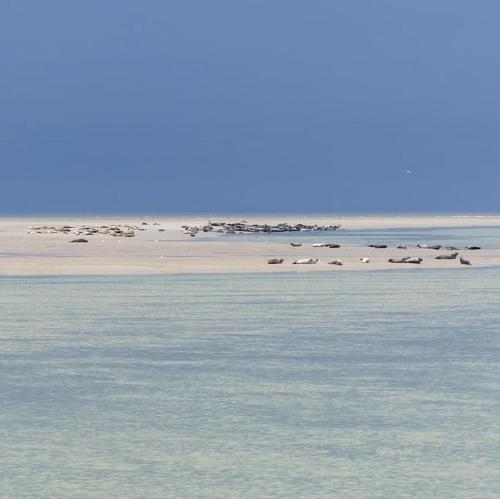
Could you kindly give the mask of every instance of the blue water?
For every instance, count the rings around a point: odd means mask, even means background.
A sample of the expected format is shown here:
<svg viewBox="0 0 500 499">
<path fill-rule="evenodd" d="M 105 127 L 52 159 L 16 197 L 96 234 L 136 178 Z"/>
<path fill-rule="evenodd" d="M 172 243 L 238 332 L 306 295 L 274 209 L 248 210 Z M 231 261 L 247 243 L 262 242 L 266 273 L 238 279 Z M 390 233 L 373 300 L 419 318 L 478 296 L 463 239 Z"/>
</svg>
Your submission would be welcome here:
<svg viewBox="0 0 500 499">
<path fill-rule="evenodd" d="M 366 497 L 479 498 L 500 497 L 500 268 L 472 269 L 337 273 L 89 278 L 0 278 L 0 445 L 0 495 L 6 497 L 154 497 L 335 498 Z"/>
<path fill-rule="evenodd" d="M 392 246 L 402 243 L 415 247 L 418 243 L 449 245 L 463 248 L 468 245 L 479 245 L 484 248 L 495 249 L 500 248 L 500 227 L 496 226 L 491 227 L 417 228 L 411 229 L 407 228 L 371 229 L 350 230 L 340 229 L 335 231 L 317 232 L 306 231 L 302 232 L 268 234 L 264 233 L 252 234 L 225 234 L 218 237 L 222 240 L 241 241 L 261 241 L 265 240 L 280 241 L 287 244 L 294 241 L 306 243 L 323 242 L 337 242 L 344 245 L 358 245 L 365 246 L 371 243 L 385 243 Z M 204 240 L 199 236 L 198 241 Z"/>
</svg>

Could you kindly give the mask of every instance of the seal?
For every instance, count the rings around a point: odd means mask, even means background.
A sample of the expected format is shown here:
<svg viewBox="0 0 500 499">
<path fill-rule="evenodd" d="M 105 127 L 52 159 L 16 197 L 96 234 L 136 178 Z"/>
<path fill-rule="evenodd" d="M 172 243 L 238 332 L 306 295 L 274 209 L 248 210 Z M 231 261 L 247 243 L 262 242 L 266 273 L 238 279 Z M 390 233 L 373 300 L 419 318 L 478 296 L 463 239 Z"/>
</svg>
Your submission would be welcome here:
<svg viewBox="0 0 500 499">
<path fill-rule="evenodd" d="M 435 259 L 442 260 L 453 260 L 457 258 L 458 254 L 458 252 L 454 252 L 450 254 L 445 254 L 436 256 Z"/>
<path fill-rule="evenodd" d="M 387 262 L 394 263 L 403 263 L 420 264 L 423 260 L 422 258 L 418 257 L 403 257 L 401 258 L 390 258 Z"/>
<path fill-rule="evenodd" d="M 365 257 L 361 257 L 360 260 L 363 263 L 370 263 L 370 260 L 369 259 Z"/>
<path fill-rule="evenodd" d="M 319 259 L 315 258 L 302 258 L 304 259 L 300 259 L 293 262 L 293 264 L 317 264 L 319 261 Z"/>
<path fill-rule="evenodd" d="M 335 259 L 329 262 L 327 263 L 331 265 L 335 265 L 342 266 L 343 264 L 343 262 L 339 259 Z"/>
<path fill-rule="evenodd" d="M 268 265 L 269 264 L 281 264 L 285 261 L 284 260 L 283 258 L 271 258 L 267 260 Z"/>
<path fill-rule="evenodd" d="M 424 260 L 420 257 L 407 257 L 405 262 L 403 263 L 418 264 L 419 264 Z"/>
<path fill-rule="evenodd" d="M 301 247 L 302 245 L 302 243 L 293 243 L 293 242 L 289 244 L 293 247 Z"/>
<path fill-rule="evenodd" d="M 479 250 L 482 248 L 479 246 L 466 246 L 465 249 L 470 250 Z"/>
<path fill-rule="evenodd" d="M 435 245 L 421 244 L 417 244 L 417 247 L 421 249 L 432 249 L 437 250 L 441 249 L 442 246 L 440 245 Z"/>
<path fill-rule="evenodd" d="M 468 265 L 468 266 L 472 265 L 470 261 L 469 260 L 462 257 L 460 257 L 460 263 L 463 265 Z"/>
<path fill-rule="evenodd" d="M 389 246 L 385 244 L 370 244 L 369 247 L 373 248 L 382 249 L 386 248 Z"/>
</svg>

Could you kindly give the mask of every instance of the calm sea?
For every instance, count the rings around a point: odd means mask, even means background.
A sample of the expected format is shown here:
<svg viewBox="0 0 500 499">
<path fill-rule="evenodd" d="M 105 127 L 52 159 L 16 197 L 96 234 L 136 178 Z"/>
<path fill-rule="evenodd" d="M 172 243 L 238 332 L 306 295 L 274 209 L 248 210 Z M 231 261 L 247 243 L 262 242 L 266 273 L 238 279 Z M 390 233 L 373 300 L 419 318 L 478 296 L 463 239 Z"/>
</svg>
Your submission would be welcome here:
<svg viewBox="0 0 500 499">
<path fill-rule="evenodd" d="M 406 269 L 375 272 L 89 278 L 0 278 L 0 497 L 74 497 L 341 498 L 357 497 L 492 498 L 500 495 L 500 268 L 458 268 L 451 270 Z"/>
</svg>

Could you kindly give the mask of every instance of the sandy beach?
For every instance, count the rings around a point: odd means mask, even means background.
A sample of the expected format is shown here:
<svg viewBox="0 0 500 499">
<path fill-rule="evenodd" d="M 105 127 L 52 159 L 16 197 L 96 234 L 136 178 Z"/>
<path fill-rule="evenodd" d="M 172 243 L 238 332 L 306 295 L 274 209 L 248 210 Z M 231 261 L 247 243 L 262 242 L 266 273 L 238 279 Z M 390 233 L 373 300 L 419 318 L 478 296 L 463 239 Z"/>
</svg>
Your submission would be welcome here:
<svg viewBox="0 0 500 499">
<path fill-rule="evenodd" d="M 465 268 L 456 260 L 436 260 L 435 255 L 450 253 L 444 248 L 439 251 L 409 247 L 405 250 L 392 247 L 378 249 L 360 245 L 344 245 L 336 249 L 312 247 L 309 241 L 294 249 L 289 243 L 296 236 L 293 232 L 286 239 L 272 234 L 249 238 L 209 233 L 191 237 L 183 233 L 182 225 L 202 225 L 207 223 L 208 217 L 131 217 L 0 218 L 0 276 L 172 274 L 177 273 L 301 272 L 357 270 L 361 271 L 409 268 Z M 250 223 L 274 223 L 281 222 L 317 224 L 341 224 L 342 230 L 335 232 L 317 233 L 317 241 L 350 231 L 367 229 L 444 228 L 485 227 L 500 226 L 500 216 L 473 215 L 427 216 L 273 216 L 243 217 Z M 128 238 L 98 234 L 86 236 L 88 243 L 69 243 L 77 237 L 74 233 L 38 233 L 29 227 L 61 227 L 65 225 L 73 227 L 114 225 L 139 227 L 134 237 Z M 461 250 L 460 255 L 472 260 L 474 267 L 500 265 L 500 248 L 483 248 L 479 251 Z M 425 259 L 420 265 L 407 265 L 389 263 L 388 258 L 397 258 L 409 255 Z M 292 265 L 293 261 L 301 258 L 318 258 L 320 262 L 314 265 Z M 273 257 L 285 259 L 282 265 L 269 265 L 266 260 Z M 343 266 L 327 265 L 333 258 L 342 260 Z M 240 221 L 241 217 L 218 217 L 226 221 Z M 369 258 L 370 264 L 364 264 L 359 261 L 361 257 Z"/>
</svg>

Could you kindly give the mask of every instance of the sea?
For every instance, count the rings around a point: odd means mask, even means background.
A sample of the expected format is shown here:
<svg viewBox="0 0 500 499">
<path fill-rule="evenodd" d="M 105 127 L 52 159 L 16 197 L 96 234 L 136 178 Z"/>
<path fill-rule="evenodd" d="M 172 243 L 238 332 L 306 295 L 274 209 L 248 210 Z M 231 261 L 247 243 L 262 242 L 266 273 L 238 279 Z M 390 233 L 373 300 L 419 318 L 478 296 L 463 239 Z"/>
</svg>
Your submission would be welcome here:
<svg viewBox="0 0 500 499">
<path fill-rule="evenodd" d="M 456 267 L 448 269 L 392 269 L 388 271 L 189 275 L 114 277 L 7 277 L 0 280 L 0 497 L 90 498 L 500 498 L 500 268 Z M 471 243 L 500 248 L 500 229 L 427 229 L 344 232 L 328 235 L 307 234 L 301 237 L 320 240 L 413 242 Z M 280 234 L 262 237 L 291 237 Z"/>
</svg>

